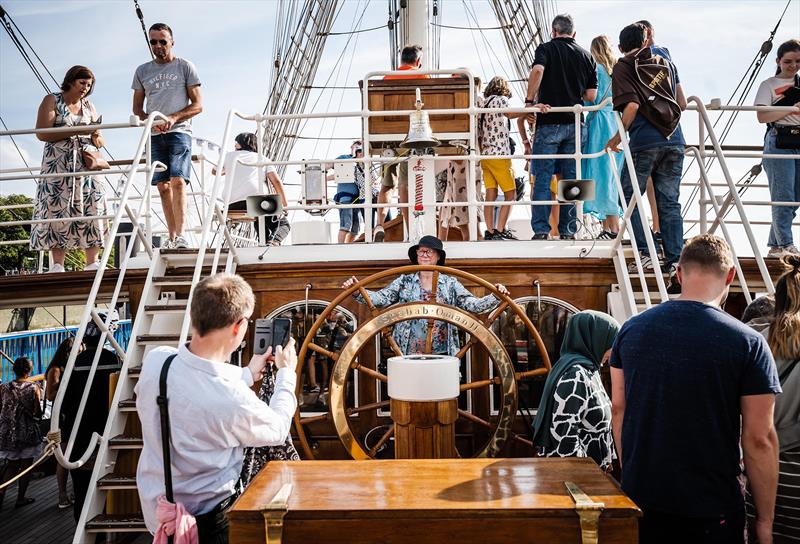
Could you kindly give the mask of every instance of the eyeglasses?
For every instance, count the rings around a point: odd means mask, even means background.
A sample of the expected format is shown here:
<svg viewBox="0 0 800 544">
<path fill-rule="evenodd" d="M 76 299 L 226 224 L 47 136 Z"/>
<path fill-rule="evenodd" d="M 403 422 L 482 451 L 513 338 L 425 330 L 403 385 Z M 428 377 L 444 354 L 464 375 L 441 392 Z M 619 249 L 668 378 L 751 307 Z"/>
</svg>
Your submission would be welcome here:
<svg viewBox="0 0 800 544">
<path fill-rule="evenodd" d="M 150 39 L 149 42 L 151 46 L 159 45 L 164 46 L 168 45 L 168 41 L 164 39 Z"/>
<path fill-rule="evenodd" d="M 433 256 L 437 253 L 436 250 L 425 248 L 418 248 L 416 252 L 418 256 Z"/>
</svg>

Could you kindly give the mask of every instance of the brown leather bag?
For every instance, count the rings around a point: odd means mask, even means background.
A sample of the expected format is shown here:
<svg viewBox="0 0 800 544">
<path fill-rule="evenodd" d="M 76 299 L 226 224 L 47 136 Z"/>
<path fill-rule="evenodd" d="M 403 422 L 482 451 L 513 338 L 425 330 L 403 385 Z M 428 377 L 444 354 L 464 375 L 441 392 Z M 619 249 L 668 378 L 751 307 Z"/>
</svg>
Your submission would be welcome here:
<svg viewBox="0 0 800 544">
<path fill-rule="evenodd" d="M 109 163 L 103 158 L 100 151 L 86 148 L 82 149 L 82 154 L 85 170 L 100 170 L 109 169 L 110 167 Z"/>
</svg>

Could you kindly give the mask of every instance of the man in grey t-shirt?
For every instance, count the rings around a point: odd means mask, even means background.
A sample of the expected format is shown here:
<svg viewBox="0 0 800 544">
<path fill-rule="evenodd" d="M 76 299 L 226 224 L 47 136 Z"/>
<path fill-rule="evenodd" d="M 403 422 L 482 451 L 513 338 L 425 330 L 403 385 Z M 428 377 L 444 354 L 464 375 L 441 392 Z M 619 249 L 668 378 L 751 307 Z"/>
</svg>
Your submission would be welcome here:
<svg viewBox="0 0 800 544">
<path fill-rule="evenodd" d="M 152 183 L 158 188 L 170 239 L 161 247 L 170 248 L 184 248 L 189 246 L 183 235 L 186 203 L 184 185 L 190 181 L 192 147 L 191 136 L 191 118 L 202 112 L 202 103 L 199 78 L 193 63 L 177 57 L 171 52 L 174 45 L 172 30 L 165 23 L 156 23 L 149 28 L 149 41 L 155 59 L 137 67 L 133 80 L 133 113 L 144 121 L 151 112 L 157 111 L 167 116 L 168 120 L 153 128 L 151 139 L 151 160 L 161 162 L 167 166 L 167 171 L 153 173 Z"/>
</svg>

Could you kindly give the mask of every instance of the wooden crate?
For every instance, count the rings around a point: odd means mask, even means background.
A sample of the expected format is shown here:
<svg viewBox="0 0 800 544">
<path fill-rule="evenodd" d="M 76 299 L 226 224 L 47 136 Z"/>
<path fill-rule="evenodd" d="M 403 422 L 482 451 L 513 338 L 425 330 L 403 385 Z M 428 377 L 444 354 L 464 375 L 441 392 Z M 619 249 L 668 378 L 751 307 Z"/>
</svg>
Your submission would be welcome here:
<svg viewBox="0 0 800 544">
<path fill-rule="evenodd" d="M 229 512 L 231 543 L 265 543 L 265 521 L 261 512 L 285 483 L 293 485 L 283 526 L 283 544 L 329 544 L 406 543 L 479 542 L 483 544 L 521 542 L 580 544 L 581 538 L 579 518 L 563 481 L 572 481 L 595 501 L 605 503 L 599 526 L 599 542 L 606 544 L 637 543 L 640 511 L 590 459 L 529 458 L 525 459 L 449 459 L 423 460 L 270 462 L 259 474 Z"/>
</svg>

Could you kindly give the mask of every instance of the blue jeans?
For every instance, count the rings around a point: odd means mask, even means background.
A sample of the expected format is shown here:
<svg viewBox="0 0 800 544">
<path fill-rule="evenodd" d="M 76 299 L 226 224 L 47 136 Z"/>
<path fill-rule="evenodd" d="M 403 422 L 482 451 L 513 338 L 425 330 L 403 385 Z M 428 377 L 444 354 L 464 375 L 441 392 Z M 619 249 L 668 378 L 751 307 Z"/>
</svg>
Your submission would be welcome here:
<svg viewBox="0 0 800 544">
<path fill-rule="evenodd" d="M 764 154 L 771 154 L 794 155 L 796 159 L 779 159 L 763 158 L 763 165 L 767 175 L 771 200 L 777 202 L 800 202 L 800 150 L 779 149 L 775 147 L 775 129 L 769 129 L 765 137 L 764 146 Z M 781 247 L 793 245 L 792 223 L 797 214 L 798 206 L 773 206 L 772 211 L 772 222 L 768 242 L 769 247 Z"/>
<path fill-rule="evenodd" d="M 652 177 L 666 261 L 666 265 L 678 262 L 683 244 L 683 227 L 680 202 L 680 185 L 684 156 L 684 146 L 665 146 L 633 152 L 633 160 L 640 192 L 646 199 L 647 178 Z M 631 219 L 637 245 L 640 251 L 646 255 L 649 254 L 638 210 L 634 210 Z M 621 182 L 626 202 L 630 203 L 633 193 L 633 188 L 626 160 L 622 173 Z"/>
<path fill-rule="evenodd" d="M 354 235 L 357 235 L 360 229 L 361 208 L 347 208 L 345 209 L 339 209 L 340 230 L 350 232 Z M 339 204 L 350 204 L 358 199 L 359 191 L 358 186 L 354 183 L 337 183 L 337 192 L 333 200 Z"/>
<path fill-rule="evenodd" d="M 575 126 L 573 122 L 568 124 L 547 124 L 537 125 L 531 154 L 569 154 L 575 152 Z M 531 171 L 535 177 L 532 200 L 552 200 L 550 188 L 550 181 L 556 171 L 560 172 L 564 179 L 574 179 L 576 175 L 576 164 L 574 159 L 533 159 L 531 167 Z M 532 210 L 531 226 L 535 234 L 546 234 L 550 232 L 549 218 L 551 205 L 533 205 Z M 560 235 L 574 235 L 576 230 L 576 215 L 575 206 L 571 204 L 560 206 L 558 230 Z M 585 138 L 585 134 L 582 129 L 581 137 L 582 143 Z"/>
<path fill-rule="evenodd" d="M 167 132 L 169 133 L 151 135 L 151 144 L 150 148 L 151 160 L 161 162 L 167 166 L 167 170 L 160 172 L 154 172 L 152 179 L 152 186 L 167 182 L 173 177 L 182 177 L 187 184 L 191 177 L 192 139 L 190 134 L 179 132 Z"/>
</svg>

